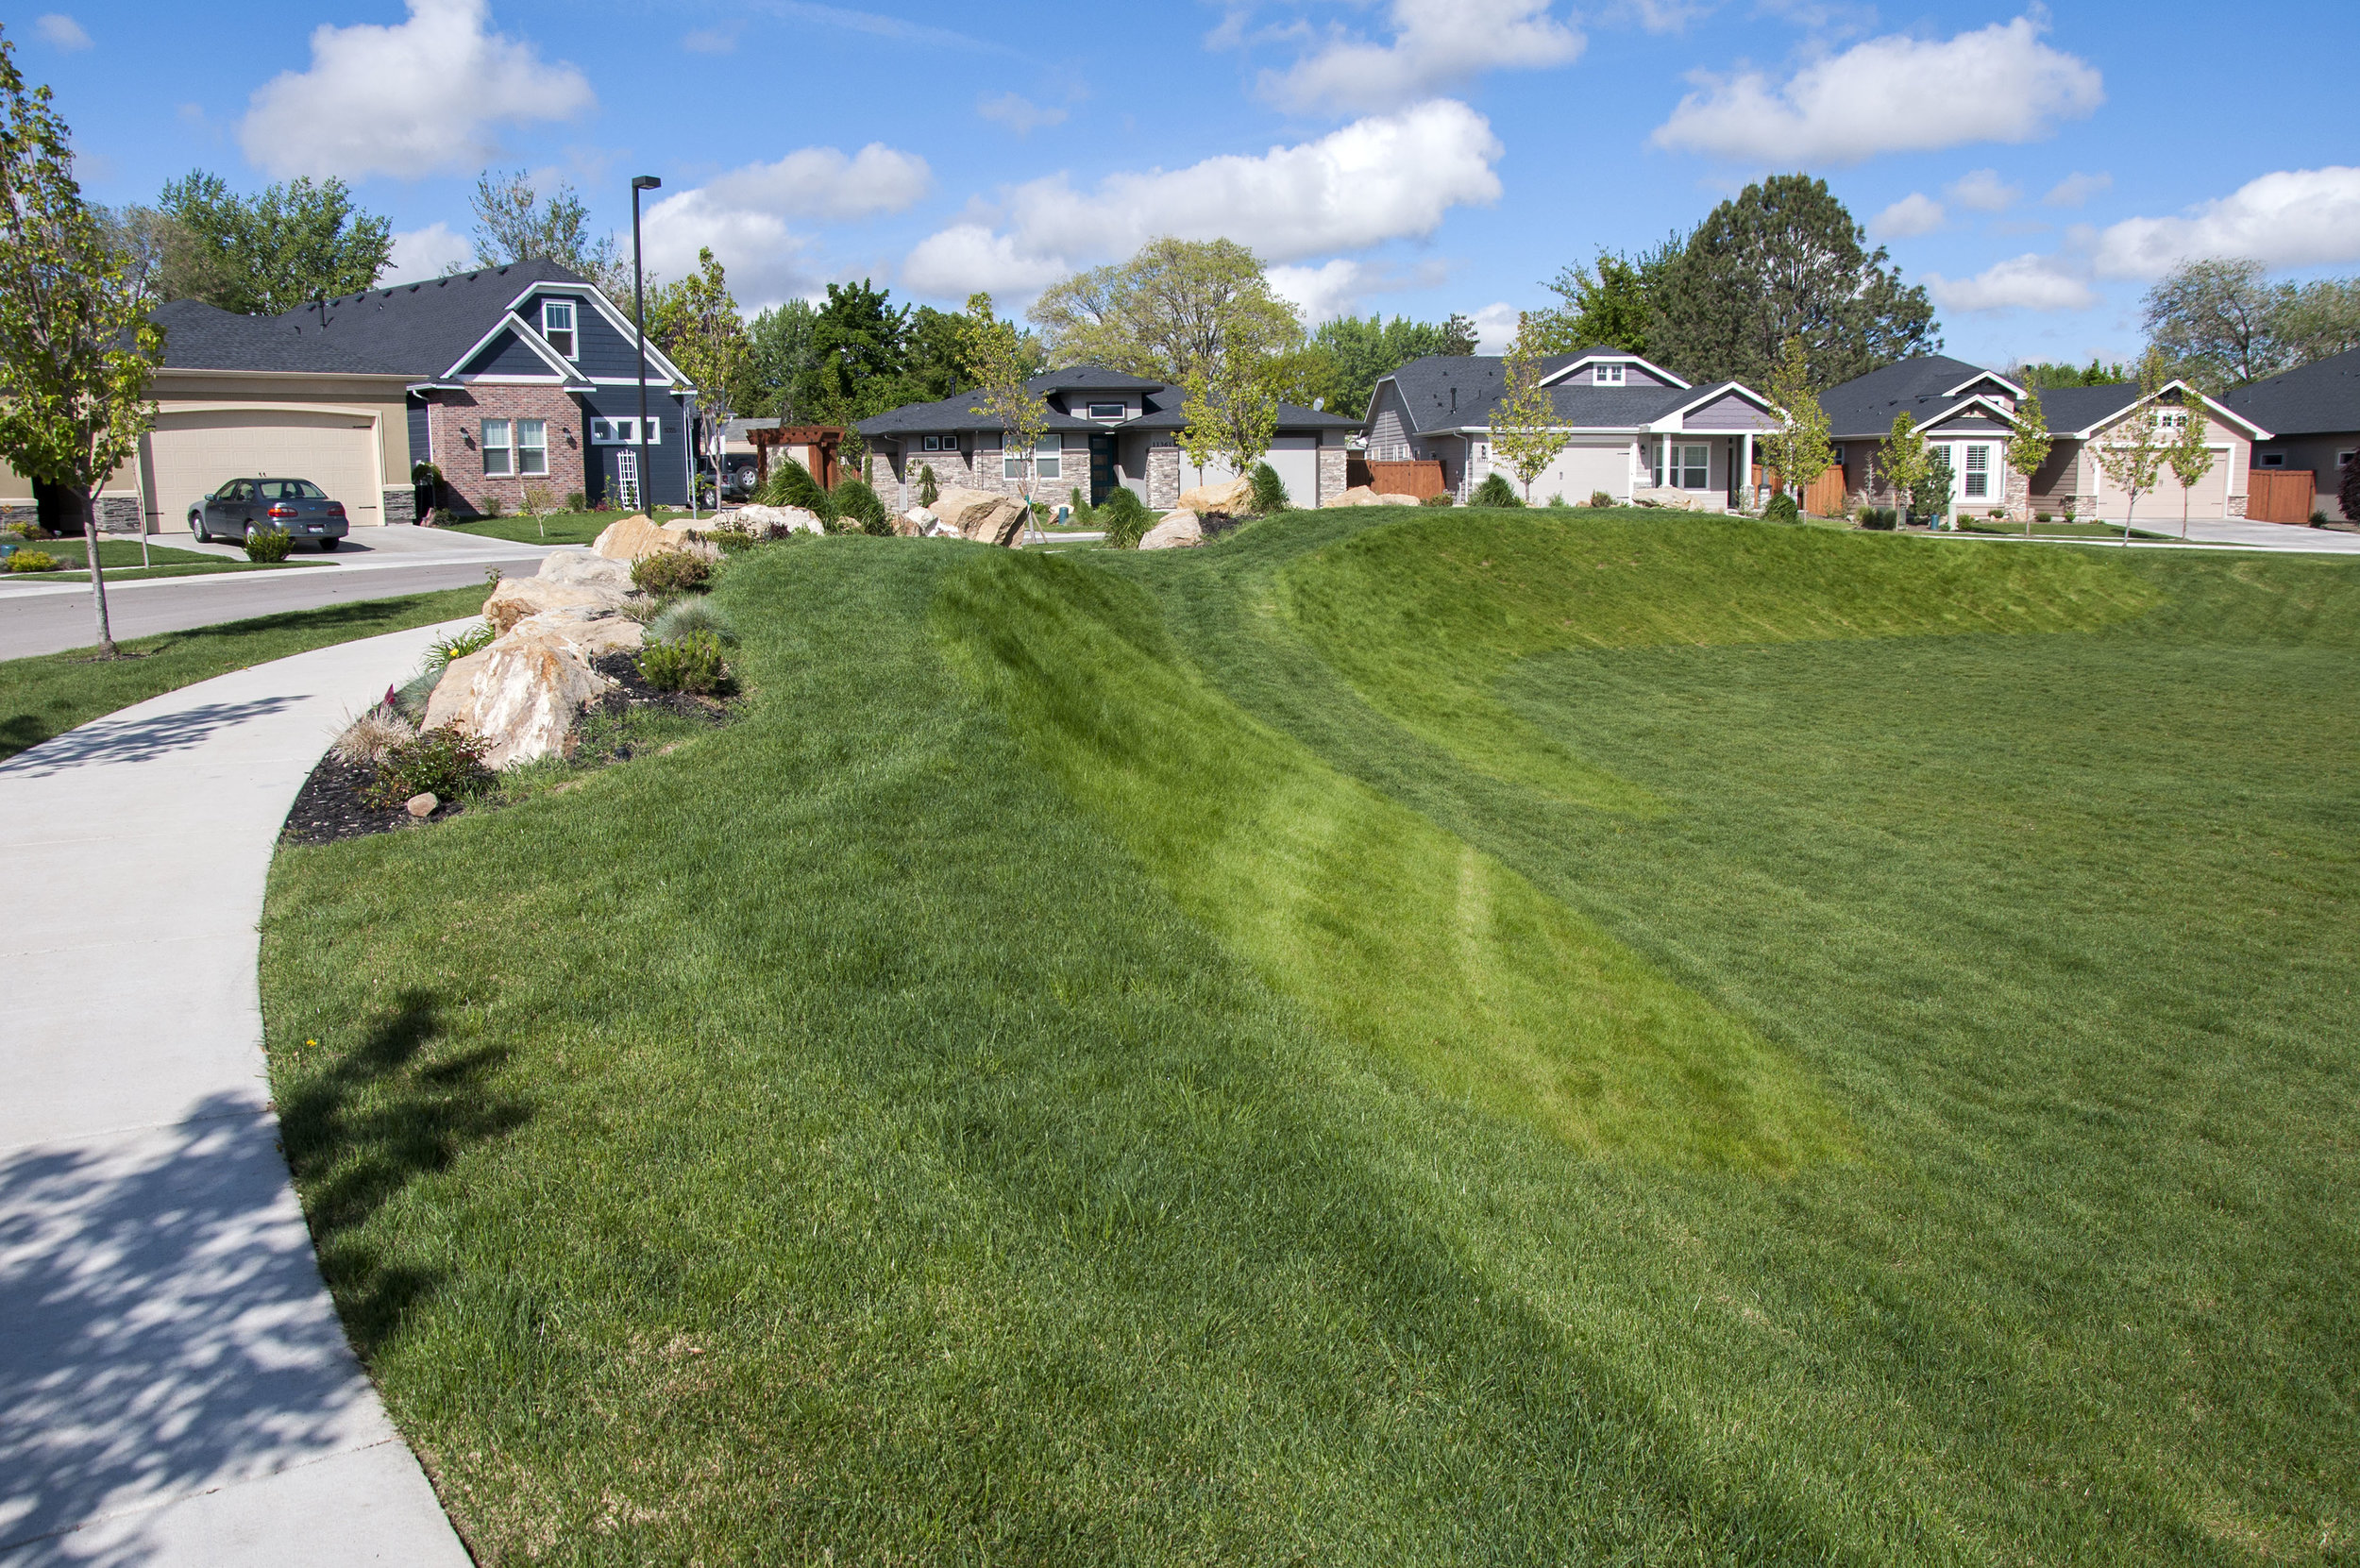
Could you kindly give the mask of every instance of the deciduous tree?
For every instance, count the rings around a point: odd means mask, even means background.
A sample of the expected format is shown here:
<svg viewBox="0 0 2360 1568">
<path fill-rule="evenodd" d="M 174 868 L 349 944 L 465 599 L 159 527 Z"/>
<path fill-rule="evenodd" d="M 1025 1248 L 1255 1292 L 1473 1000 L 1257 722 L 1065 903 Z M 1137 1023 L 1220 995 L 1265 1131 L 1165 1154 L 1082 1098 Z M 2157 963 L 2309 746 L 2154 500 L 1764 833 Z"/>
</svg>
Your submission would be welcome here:
<svg viewBox="0 0 2360 1568">
<path fill-rule="evenodd" d="M 1032 306 L 1027 316 L 1040 330 L 1052 360 L 1060 364 L 1090 363 L 1168 382 L 1182 382 L 1200 368 L 1218 380 L 1220 362 L 1232 342 L 1242 341 L 1261 355 L 1288 352 L 1303 343 L 1303 327 L 1293 309 L 1271 292 L 1262 263 L 1249 248 L 1229 240 L 1197 242 L 1165 238 L 1153 241 L 1128 261 L 1081 273 L 1050 287 Z"/>
<path fill-rule="evenodd" d="M 970 413 L 995 418 L 1003 429 L 1003 454 L 1017 454 L 1020 489 L 1029 509 L 1037 469 L 1037 450 L 1048 427 L 1049 413 L 1045 400 L 1028 385 L 1034 372 L 1032 352 L 1016 323 L 996 316 L 991 295 L 980 292 L 969 295 L 964 319 L 966 369 L 972 381 Z"/>
<path fill-rule="evenodd" d="M 2027 535 L 2031 535 L 2033 521 L 2031 495 L 2031 479 L 2047 461 L 2053 445 L 2037 389 L 2028 385 L 2024 396 L 2017 403 L 2003 457 L 2010 470 L 2024 476 L 2027 485 L 2025 522 Z"/>
<path fill-rule="evenodd" d="M 1790 338 L 1802 340 L 1814 383 L 1830 386 L 1906 357 L 1940 348 L 1939 329 L 1923 287 L 1903 287 L 1882 248 L 1865 250 L 1863 231 L 1822 180 L 1793 175 L 1773 177 L 1723 202 L 1701 223 L 1654 288 L 1647 338 L 1651 357 L 1700 380 L 1736 379 L 1761 385 Z"/>
<path fill-rule="evenodd" d="M 1760 440 L 1763 465 L 1775 472 L 1779 488 L 1800 501 L 1808 489 L 1833 462 L 1829 423 L 1816 396 L 1806 354 L 1799 339 L 1789 339 L 1770 381 L 1768 395 L 1779 411 L 1779 423 Z"/>
<path fill-rule="evenodd" d="M 747 337 L 742 318 L 728 286 L 724 268 L 709 247 L 700 249 L 699 271 L 658 289 L 649 311 L 649 335 L 700 391 L 699 404 L 717 487 L 724 469 L 723 430 L 733 411 L 733 401 L 747 350 Z"/>
<path fill-rule="evenodd" d="M 2209 422 L 2202 398 L 2191 386 L 2183 391 L 2178 412 L 2165 415 L 2173 421 L 2169 445 L 2165 448 L 2164 459 L 2183 490 L 2183 540 L 2188 537 L 2190 490 L 2212 471 L 2217 456 L 2209 445 Z"/>
<path fill-rule="evenodd" d="M 1653 250 L 1623 256 L 1601 249 L 1593 267 L 1565 266 L 1545 286 L 1561 299 L 1561 305 L 1535 313 L 1527 327 L 1541 353 L 1572 353 L 1594 346 L 1610 346 L 1644 356 L 1648 351 L 1657 294 L 1667 268 L 1683 249 L 1682 237 L 1676 233 Z"/>
<path fill-rule="evenodd" d="M 1897 505 L 1906 513 L 1914 507 L 1916 490 L 1928 473 L 1930 460 L 1926 443 L 1912 415 L 1905 412 L 1896 414 L 1887 437 L 1880 445 L 1876 458 L 1877 473 L 1895 494 Z"/>
<path fill-rule="evenodd" d="M 390 220 L 357 209 L 341 179 L 316 184 L 307 177 L 270 186 L 253 198 L 236 195 L 217 175 L 195 171 L 163 187 L 153 218 L 136 208 L 127 222 L 149 230 L 158 275 L 155 291 L 164 298 L 194 297 L 242 314 L 279 314 L 314 300 L 368 289 L 392 257 Z"/>
<path fill-rule="evenodd" d="M 1376 381 L 1403 365 L 1423 357 L 1467 355 L 1475 350 L 1473 323 L 1457 314 L 1440 326 L 1397 315 L 1389 321 L 1374 315 L 1367 318 L 1337 317 L 1321 324 L 1311 334 L 1310 346 L 1333 357 L 1337 382 L 1328 408 L 1355 417 L 1365 417 Z"/>
<path fill-rule="evenodd" d="M 79 498 L 98 645 L 107 658 L 114 656 L 93 492 L 134 452 L 155 412 L 146 390 L 163 344 L 130 277 L 130 260 L 113 245 L 73 178 L 70 133 L 44 86 L 28 90 L 8 40 L 0 35 L 0 456 L 28 479 L 62 487 Z"/>
<path fill-rule="evenodd" d="M 470 202 L 476 218 L 474 240 L 478 265 L 491 267 L 535 260 L 549 261 L 590 280 L 614 299 L 629 295 L 633 281 L 629 263 L 618 257 L 613 236 L 590 238 L 586 207 L 570 184 L 564 181 L 543 201 L 524 170 L 500 175 L 488 169 L 481 172 Z"/>
<path fill-rule="evenodd" d="M 2151 347 L 2143 360 L 2140 380 L 2141 399 L 2130 412 L 2100 433 L 2092 447 L 2099 468 L 2127 495 L 2123 544 L 2128 547 L 2137 500 L 2155 487 L 2169 445 L 2153 396 L 2170 378 L 2169 365 L 2160 351 Z"/>
<path fill-rule="evenodd" d="M 1518 336 L 1510 346 L 1503 366 L 1505 383 L 1503 395 L 1491 415 L 1491 444 L 1494 452 L 1518 478 L 1526 503 L 1530 504 L 1531 484 L 1549 467 L 1569 442 L 1570 434 L 1559 418 L 1550 388 L 1542 382 L 1542 354 L 1533 340 L 1529 314 L 1520 316 Z"/>
</svg>

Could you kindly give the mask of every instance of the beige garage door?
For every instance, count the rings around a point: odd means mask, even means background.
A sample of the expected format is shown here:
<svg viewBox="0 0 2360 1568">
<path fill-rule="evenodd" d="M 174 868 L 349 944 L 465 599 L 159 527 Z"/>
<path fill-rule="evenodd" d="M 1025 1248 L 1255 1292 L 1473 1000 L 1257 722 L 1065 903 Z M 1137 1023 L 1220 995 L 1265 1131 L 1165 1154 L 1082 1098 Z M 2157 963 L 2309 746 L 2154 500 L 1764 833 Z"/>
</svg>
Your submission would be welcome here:
<svg viewBox="0 0 2360 1568">
<path fill-rule="evenodd" d="M 1631 482 L 1628 443 L 1569 446 L 1531 485 L 1532 502 L 1542 505 L 1553 496 L 1561 495 L 1569 504 L 1586 504 L 1593 493 L 1602 491 L 1618 499 L 1627 499 Z"/>
<path fill-rule="evenodd" d="M 2154 490 L 2140 495 L 2132 518 L 2138 525 L 2176 523 L 2183 517 L 2183 490 L 2166 464 L 2159 473 Z M 2217 451 L 2214 468 L 2186 492 L 2186 515 L 2192 519 L 2220 519 L 2226 515 L 2228 453 Z M 2128 510 L 2127 494 L 2101 471 L 2099 514 L 2101 519 L 2121 522 Z"/>
<path fill-rule="evenodd" d="M 147 497 L 150 529 L 184 530 L 190 506 L 232 477 L 263 476 L 309 479 L 344 505 L 353 527 L 375 526 L 382 521 L 376 439 L 367 415 L 246 410 L 160 413 L 143 446 L 143 487 Z"/>
</svg>

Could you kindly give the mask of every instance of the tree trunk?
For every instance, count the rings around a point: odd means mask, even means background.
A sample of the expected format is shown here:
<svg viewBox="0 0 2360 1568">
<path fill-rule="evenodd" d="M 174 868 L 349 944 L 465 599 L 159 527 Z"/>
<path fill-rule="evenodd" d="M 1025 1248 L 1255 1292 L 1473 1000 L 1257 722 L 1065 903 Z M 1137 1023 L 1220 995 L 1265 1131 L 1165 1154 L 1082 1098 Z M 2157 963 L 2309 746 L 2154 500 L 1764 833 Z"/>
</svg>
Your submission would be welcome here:
<svg viewBox="0 0 2360 1568">
<path fill-rule="evenodd" d="M 100 557 L 99 539 L 95 516 L 95 497 L 84 491 L 78 495 L 83 517 L 83 527 L 100 656 L 111 660 L 119 655 L 111 633 Z"/>
</svg>

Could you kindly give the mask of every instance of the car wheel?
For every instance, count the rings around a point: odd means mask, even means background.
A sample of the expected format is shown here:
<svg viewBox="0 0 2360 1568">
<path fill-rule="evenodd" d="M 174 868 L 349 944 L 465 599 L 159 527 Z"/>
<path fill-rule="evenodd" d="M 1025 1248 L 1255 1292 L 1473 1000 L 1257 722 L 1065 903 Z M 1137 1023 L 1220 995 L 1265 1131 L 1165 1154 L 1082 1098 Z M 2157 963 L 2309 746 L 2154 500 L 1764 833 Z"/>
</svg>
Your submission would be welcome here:
<svg viewBox="0 0 2360 1568">
<path fill-rule="evenodd" d="M 192 533 L 194 540 L 201 543 L 210 542 L 210 536 L 206 531 L 201 509 L 192 509 L 189 519 Z"/>
</svg>

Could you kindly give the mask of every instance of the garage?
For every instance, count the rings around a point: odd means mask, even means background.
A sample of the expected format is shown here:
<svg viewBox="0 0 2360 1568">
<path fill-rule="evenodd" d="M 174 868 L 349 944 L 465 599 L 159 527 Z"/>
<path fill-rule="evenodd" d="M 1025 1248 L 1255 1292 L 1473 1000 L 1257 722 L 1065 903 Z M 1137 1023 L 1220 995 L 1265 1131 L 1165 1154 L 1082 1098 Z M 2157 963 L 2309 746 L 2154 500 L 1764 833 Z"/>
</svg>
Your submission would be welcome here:
<svg viewBox="0 0 2360 1568">
<path fill-rule="evenodd" d="M 2129 515 L 2137 524 L 2177 522 L 2183 517 L 2183 489 L 2167 464 L 2161 468 L 2153 489 L 2139 495 L 2134 514 L 2131 510 L 2127 494 L 2099 469 L 2098 514 L 2102 519 L 2119 522 Z M 2185 515 L 2192 519 L 2220 519 L 2226 515 L 2226 497 L 2230 464 L 2228 452 L 2217 450 L 2213 468 L 2186 492 Z"/>
<path fill-rule="evenodd" d="M 1544 503 L 1553 496 L 1562 496 L 1569 504 L 1586 504 L 1593 493 L 1603 492 L 1622 501 L 1629 497 L 1631 482 L 1630 443 L 1626 439 L 1610 443 L 1578 443 L 1567 447 L 1531 485 L 1531 497 L 1536 504 Z"/>
<path fill-rule="evenodd" d="M 1318 435 L 1287 433 L 1276 435 L 1263 460 L 1276 472 L 1293 504 L 1308 508 L 1318 503 Z M 1205 483 L 1218 483 L 1232 476 L 1226 464 L 1217 464 L 1201 468 L 1189 462 L 1184 449 L 1181 455 L 1180 486 L 1184 491 Z"/>
<path fill-rule="evenodd" d="M 379 441 L 375 416 L 365 413 L 247 408 L 161 413 L 141 447 L 141 481 L 150 531 L 184 529 L 191 505 L 230 479 L 246 475 L 309 479 L 344 505 L 353 527 L 378 526 L 382 520 Z"/>
</svg>

